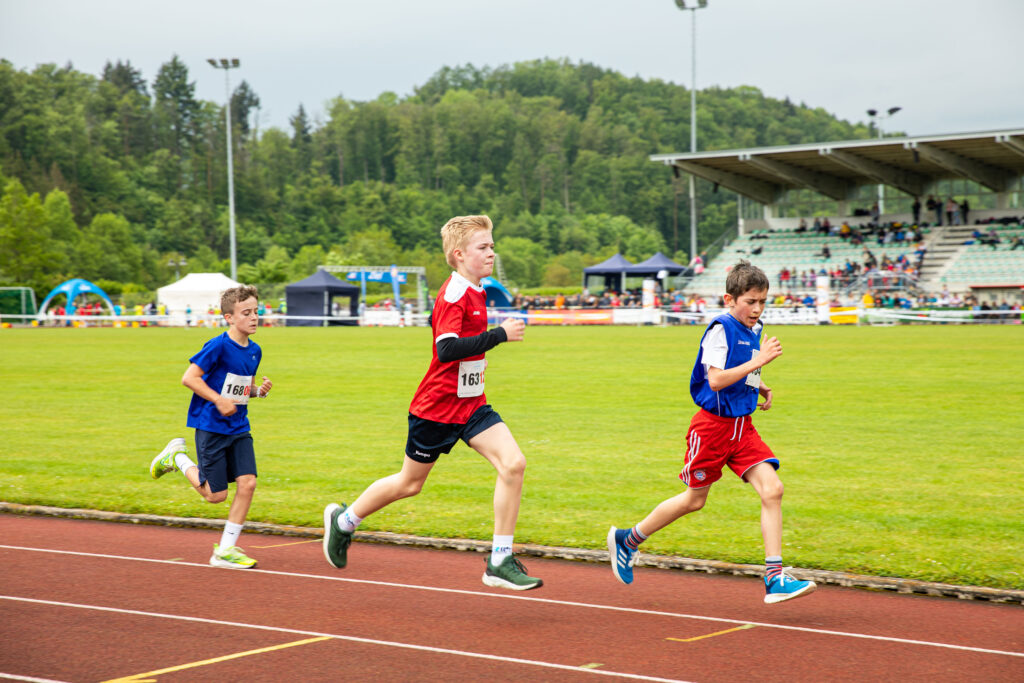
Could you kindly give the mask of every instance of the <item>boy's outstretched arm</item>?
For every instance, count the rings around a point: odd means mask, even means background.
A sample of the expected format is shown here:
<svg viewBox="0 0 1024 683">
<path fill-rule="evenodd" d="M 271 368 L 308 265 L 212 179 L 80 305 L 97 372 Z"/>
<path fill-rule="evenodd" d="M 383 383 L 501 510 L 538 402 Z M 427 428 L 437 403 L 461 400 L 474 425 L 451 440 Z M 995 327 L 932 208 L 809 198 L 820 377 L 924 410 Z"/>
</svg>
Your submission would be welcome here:
<svg viewBox="0 0 1024 683">
<path fill-rule="evenodd" d="M 250 395 L 254 397 L 260 397 L 258 398 L 266 397 L 273 385 L 273 383 L 264 375 L 260 384 L 252 384 Z"/>
<path fill-rule="evenodd" d="M 222 415 L 226 417 L 234 414 L 237 410 L 235 405 L 229 398 L 222 396 L 207 385 L 203 379 L 205 371 L 193 362 L 185 372 L 182 379 L 182 384 L 191 390 L 200 397 L 214 404 Z"/>
<path fill-rule="evenodd" d="M 782 354 L 781 344 L 776 337 L 771 337 L 762 346 L 757 356 L 744 364 L 728 369 L 723 369 L 712 367 L 708 367 L 708 380 L 710 387 L 713 391 L 719 391 L 743 379 L 750 373 L 767 364 Z"/>
<path fill-rule="evenodd" d="M 447 337 L 437 342 L 437 354 L 439 362 L 450 362 L 484 353 L 499 344 L 508 341 L 523 341 L 525 324 L 522 320 L 514 318 L 508 318 L 497 327 L 476 336 L 462 338 L 456 337 Z"/>
</svg>

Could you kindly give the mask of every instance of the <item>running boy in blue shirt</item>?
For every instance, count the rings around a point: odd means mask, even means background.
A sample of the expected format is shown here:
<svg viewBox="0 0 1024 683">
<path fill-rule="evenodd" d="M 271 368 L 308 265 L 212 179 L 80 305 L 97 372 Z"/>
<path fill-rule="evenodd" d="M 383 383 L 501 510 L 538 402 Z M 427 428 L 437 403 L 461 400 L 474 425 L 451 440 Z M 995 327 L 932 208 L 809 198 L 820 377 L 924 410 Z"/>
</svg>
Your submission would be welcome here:
<svg viewBox="0 0 1024 683">
<path fill-rule="evenodd" d="M 763 271 L 746 261 L 740 261 L 728 274 L 724 299 L 729 312 L 713 319 L 702 338 L 690 382 L 691 395 L 700 409 L 692 419 L 688 434 L 684 468 L 680 476 L 687 487 L 685 491 L 660 503 L 646 518 L 630 529 L 610 528 L 607 537 L 613 573 L 624 585 L 633 582 L 632 567 L 639 544 L 654 533 L 687 514 L 701 509 L 706 502 L 711 485 L 721 477 L 723 467 L 728 466 L 737 476 L 751 484 L 761 499 L 761 525 L 766 554 L 765 602 L 771 604 L 806 595 L 815 589 L 815 583 L 795 579 L 783 571 L 781 554 L 783 486 L 776 472 L 780 463 L 752 425 L 751 414 L 758 408 L 769 410 L 773 399 L 772 391 L 761 379 L 761 368 L 783 354 L 781 344 L 774 336 L 762 346 L 759 341 L 762 325 L 759 319 L 766 306 L 769 283 Z M 764 402 L 758 406 L 758 396 L 764 397 Z"/>
<path fill-rule="evenodd" d="M 232 568 L 252 568 L 257 562 L 248 557 L 236 545 L 253 498 L 257 475 L 253 444 L 247 413 L 247 405 L 251 397 L 265 397 L 273 384 L 265 375 L 259 385 L 253 383 L 262 355 L 260 347 L 249 339 L 258 327 L 258 293 L 255 287 L 240 286 L 223 291 L 220 308 L 229 327 L 228 331 L 210 340 L 192 357 L 181 383 L 193 391 L 186 426 L 195 429 L 195 442 L 198 465 L 189 459 L 184 437 L 172 439 L 161 453 L 151 461 L 150 474 L 155 479 L 173 471 L 181 471 L 199 495 L 212 504 L 226 501 L 228 483 L 234 481 L 236 488 L 220 543 L 215 545 L 209 563 L 214 566 Z"/>
</svg>

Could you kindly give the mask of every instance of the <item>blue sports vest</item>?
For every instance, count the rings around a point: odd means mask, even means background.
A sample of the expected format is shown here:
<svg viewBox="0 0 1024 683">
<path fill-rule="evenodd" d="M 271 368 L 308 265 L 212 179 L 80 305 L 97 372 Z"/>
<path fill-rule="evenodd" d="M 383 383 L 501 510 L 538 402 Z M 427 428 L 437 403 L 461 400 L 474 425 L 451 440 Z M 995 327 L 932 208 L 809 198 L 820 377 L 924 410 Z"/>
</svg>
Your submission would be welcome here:
<svg viewBox="0 0 1024 683">
<path fill-rule="evenodd" d="M 717 392 L 713 391 L 708 382 L 702 360 L 704 348 L 700 345 L 690 381 L 690 393 L 697 405 L 715 415 L 722 417 L 739 417 L 752 414 L 757 408 L 758 390 L 747 385 L 745 379 L 741 379 L 733 384 Z M 762 326 L 759 322 L 753 329 L 747 327 L 727 313 L 712 320 L 701 339 L 701 343 L 712 328 L 716 325 L 721 325 L 725 332 L 728 347 L 725 370 L 748 362 L 760 347 L 759 337 Z"/>
</svg>

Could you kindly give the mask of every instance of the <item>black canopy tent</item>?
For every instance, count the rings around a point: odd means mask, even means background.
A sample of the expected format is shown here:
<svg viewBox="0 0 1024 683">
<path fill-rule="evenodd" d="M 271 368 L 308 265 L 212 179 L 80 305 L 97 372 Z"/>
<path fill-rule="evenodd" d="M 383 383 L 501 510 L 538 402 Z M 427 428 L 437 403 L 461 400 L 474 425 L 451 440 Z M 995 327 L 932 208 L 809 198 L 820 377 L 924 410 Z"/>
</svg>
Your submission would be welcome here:
<svg viewBox="0 0 1024 683">
<path fill-rule="evenodd" d="M 350 297 L 349 309 L 347 314 L 352 319 L 323 321 L 315 320 L 287 319 L 287 326 L 294 326 L 358 325 L 358 321 L 360 288 L 346 283 L 323 270 L 317 270 L 314 274 L 304 279 L 285 286 L 288 316 L 332 316 L 332 298 L 339 296 Z"/>
<path fill-rule="evenodd" d="M 628 270 L 634 265 L 618 253 L 605 261 L 583 269 L 584 277 L 583 285 L 587 289 L 589 277 L 604 277 L 604 290 L 623 291 Z"/>
<path fill-rule="evenodd" d="M 659 251 L 651 257 L 639 263 L 629 266 L 626 270 L 627 275 L 633 277 L 641 277 L 645 276 L 654 277 L 658 277 L 664 270 L 665 276 L 673 276 L 683 274 L 688 270 L 688 267 L 675 262 L 671 259 Z"/>
</svg>

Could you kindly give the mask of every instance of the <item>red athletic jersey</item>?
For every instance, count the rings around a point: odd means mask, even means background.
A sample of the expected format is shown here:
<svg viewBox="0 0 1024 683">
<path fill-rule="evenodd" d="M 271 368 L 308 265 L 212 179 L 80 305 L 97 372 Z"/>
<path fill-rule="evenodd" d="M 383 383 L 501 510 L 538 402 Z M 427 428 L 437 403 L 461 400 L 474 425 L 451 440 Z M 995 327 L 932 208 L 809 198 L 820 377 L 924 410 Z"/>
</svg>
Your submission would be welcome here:
<svg viewBox="0 0 1024 683">
<path fill-rule="evenodd" d="M 423 419 L 447 424 L 465 424 L 476 409 L 485 404 L 484 387 L 484 372 L 487 363 L 482 354 L 446 363 L 438 361 L 436 345 L 440 340 L 451 337 L 465 338 L 479 335 L 487 331 L 486 297 L 483 287 L 475 285 L 457 273 L 453 273 L 440 289 L 432 313 L 432 358 L 428 371 L 419 386 L 409 408 L 410 413 Z"/>
</svg>

